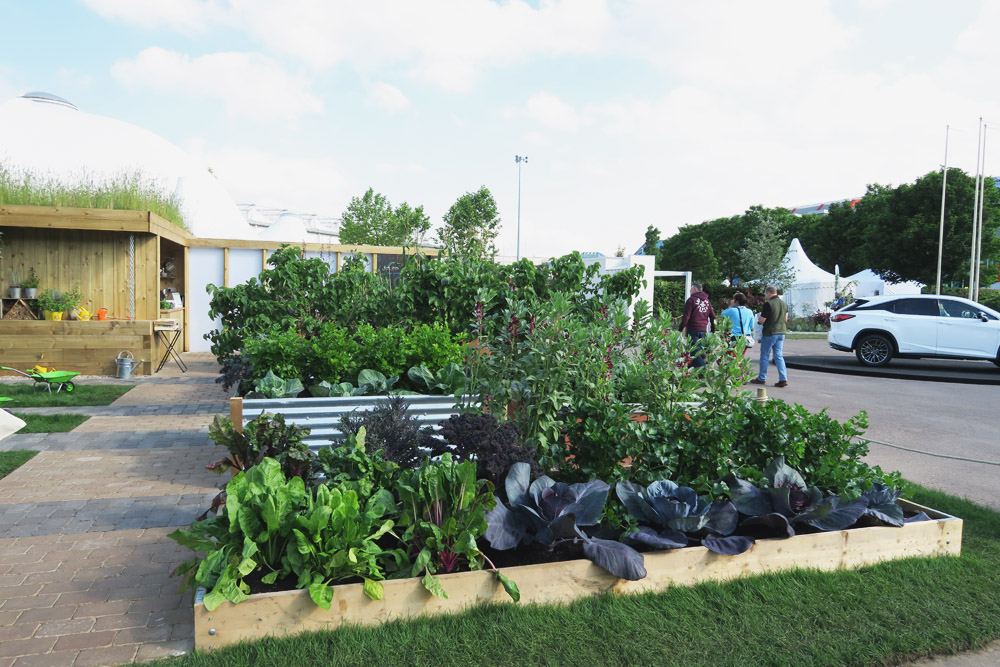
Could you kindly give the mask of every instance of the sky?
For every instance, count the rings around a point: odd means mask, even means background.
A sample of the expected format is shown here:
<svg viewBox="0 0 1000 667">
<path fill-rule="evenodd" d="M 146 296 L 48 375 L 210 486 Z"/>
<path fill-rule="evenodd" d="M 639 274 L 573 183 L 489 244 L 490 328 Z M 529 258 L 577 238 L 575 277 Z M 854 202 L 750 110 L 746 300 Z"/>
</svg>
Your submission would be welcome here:
<svg viewBox="0 0 1000 667">
<path fill-rule="evenodd" d="M 495 195 L 503 225 L 497 244 L 502 255 L 517 253 L 519 175 L 515 155 L 529 157 L 520 167 L 520 255 L 547 256 L 579 251 L 636 251 L 652 223 L 665 239 L 681 226 L 741 213 L 753 205 L 791 207 L 858 196 L 872 183 L 899 185 L 942 166 L 946 129 L 950 124 L 948 164 L 975 173 L 979 117 L 1000 128 L 996 73 L 1000 63 L 1000 3 L 987 0 L 689 1 L 657 0 L 353 0 L 0 0 L 0 102 L 28 91 L 53 92 L 89 112 L 137 124 L 180 146 L 208 166 L 237 202 L 336 217 L 370 186 L 396 204 L 422 205 L 436 227 L 455 199 L 484 185 Z M 987 152 L 986 172 L 998 172 Z"/>
</svg>

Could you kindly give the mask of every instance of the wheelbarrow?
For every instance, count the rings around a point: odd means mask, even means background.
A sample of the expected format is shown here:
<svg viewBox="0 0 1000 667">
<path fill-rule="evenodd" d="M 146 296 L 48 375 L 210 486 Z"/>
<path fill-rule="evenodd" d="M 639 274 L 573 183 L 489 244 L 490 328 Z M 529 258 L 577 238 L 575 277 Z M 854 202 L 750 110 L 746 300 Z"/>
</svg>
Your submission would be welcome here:
<svg viewBox="0 0 1000 667">
<path fill-rule="evenodd" d="M 68 371 L 59 371 L 39 372 L 33 369 L 28 369 L 25 371 L 13 368 L 0 366 L 0 369 L 14 372 L 24 376 L 45 387 L 51 393 L 54 385 L 57 393 L 63 389 L 69 393 L 75 390 L 75 386 L 72 380 L 81 373 Z"/>
</svg>

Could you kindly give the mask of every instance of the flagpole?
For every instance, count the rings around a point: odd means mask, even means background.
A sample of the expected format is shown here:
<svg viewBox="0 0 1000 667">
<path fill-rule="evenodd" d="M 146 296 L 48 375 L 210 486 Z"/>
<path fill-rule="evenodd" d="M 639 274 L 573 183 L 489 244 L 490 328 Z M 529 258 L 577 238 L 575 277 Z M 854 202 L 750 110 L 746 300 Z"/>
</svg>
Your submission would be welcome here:
<svg viewBox="0 0 1000 667">
<path fill-rule="evenodd" d="M 945 218 L 946 185 L 947 179 L 947 161 L 949 132 L 950 126 L 946 124 L 946 136 L 942 183 L 941 206 L 939 237 L 939 249 L 937 261 L 937 273 L 936 294 L 941 295 L 942 269 L 942 263 L 944 232 Z"/>
<path fill-rule="evenodd" d="M 978 302 L 981 278 L 981 274 L 983 227 L 984 201 L 986 188 L 985 177 L 986 135 L 987 137 L 988 124 L 984 124 L 983 129 L 982 157 L 981 170 L 981 182 L 978 212 L 979 220 L 978 218 L 977 252 L 976 256 L 975 295 L 973 300 Z"/>
<path fill-rule="evenodd" d="M 974 209 L 972 220 L 972 243 L 970 253 L 970 270 L 968 292 L 968 298 L 972 299 L 974 291 L 976 251 L 976 245 L 978 226 L 979 181 L 979 175 L 980 155 L 982 139 L 982 117 L 979 118 L 979 130 L 977 136 L 977 169 L 975 177 Z"/>
</svg>

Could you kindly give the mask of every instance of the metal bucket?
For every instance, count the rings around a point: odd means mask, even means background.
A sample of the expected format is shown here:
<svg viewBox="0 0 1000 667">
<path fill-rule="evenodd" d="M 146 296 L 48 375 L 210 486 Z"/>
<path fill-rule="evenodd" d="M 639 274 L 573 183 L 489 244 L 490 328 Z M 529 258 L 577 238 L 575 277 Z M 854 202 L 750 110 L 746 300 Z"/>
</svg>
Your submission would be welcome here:
<svg viewBox="0 0 1000 667">
<path fill-rule="evenodd" d="M 130 351 L 121 351 L 115 360 L 117 367 L 117 373 L 116 377 L 119 379 L 129 379 L 131 376 L 132 370 L 139 364 Z M 127 357 L 123 355 L 128 355 Z"/>
</svg>

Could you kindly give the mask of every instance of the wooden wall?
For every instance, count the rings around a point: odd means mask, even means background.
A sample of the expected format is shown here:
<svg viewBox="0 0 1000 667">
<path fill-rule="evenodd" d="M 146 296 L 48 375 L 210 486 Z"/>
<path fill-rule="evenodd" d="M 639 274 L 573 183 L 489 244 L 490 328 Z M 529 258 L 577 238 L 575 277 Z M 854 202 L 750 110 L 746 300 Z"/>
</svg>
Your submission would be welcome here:
<svg viewBox="0 0 1000 667">
<path fill-rule="evenodd" d="M 116 375 L 117 366 L 114 360 L 122 350 L 127 350 L 142 363 L 133 370 L 133 374 L 150 374 L 155 367 L 152 321 L 92 321 L 86 322 L 64 321 L 32 321 L 0 320 L 0 359 L 3 365 L 23 370 L 38 365 L 91 375 Z M 7 376 L 14 374 L 4 371 Z"/>
<path fill-rule="evenodd" d="M 127 317 L 129 313 L 129 275 L 128 244 L 130 234 L 126 232 L 5 227 L 2 231 L 4 244 L 3 259 L 0 263 L 0 284 L 5 294 L 10 281 L 10 270 L 15 269 L 23 280 L 33 266 L 40 282 L 39 291 L 49 288 L 64 291 L 79 285 L 83 298 L 82 305 L 94 314 L 98 308 L 107 307 L 109 316 Z M 134 233 L 135 245 L 135 319 L 141 320 L 157 319 L 159 304 L 159 246 L 157 236 L 147 233 Z"/>
</svg>

